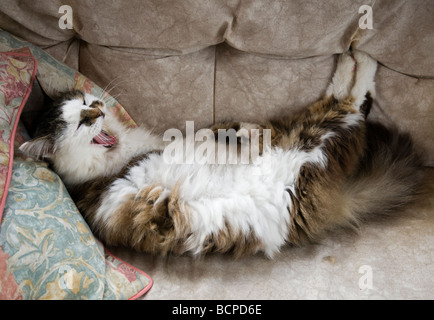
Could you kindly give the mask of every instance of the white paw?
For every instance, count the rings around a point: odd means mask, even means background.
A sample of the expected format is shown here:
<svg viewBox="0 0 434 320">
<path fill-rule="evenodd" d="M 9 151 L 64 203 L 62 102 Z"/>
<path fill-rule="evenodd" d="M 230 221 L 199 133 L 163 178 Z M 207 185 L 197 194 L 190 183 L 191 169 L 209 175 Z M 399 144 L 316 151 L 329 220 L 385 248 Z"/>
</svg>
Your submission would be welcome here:
<svg viewBox="0 0 434 320">
<path fill-rule="evenodd" d="M 360 66 L 367 71 L 369 70 L 370 73 L 375 73 L 377 65 L 377 62 L 366 53 L 358 50 L 353 50 L 353 56 L 355 60 L 358 67 Z"/>
<path fill-rule="evenodd" d="M 370 91 L 374 88 L 374 80 L 377 68 L 377 61 L 372 58 L 367 54 L 363 52 L 355 50 L 353 54 L 357 64 L 357 68 L 356 85 L 359 80 L 367 84 L 367 91 Z M 372 96 L 375 92 L 371 92 Z"/>
<path fill-rule="evenodd" d="M 354 77 L 354 74 L 356 63 L 352 56 L 347 52 L 345 52 L 339 56 L 335 73 L 333 77 L 332 81 L 327 90 L 327 95 L 332 95 L 339 101 L 343 100 L 348 97 L 350 92 Z"/>
<path fill-rule="evenodd" d="M 355 103 L 356 107 L 361 104 L 364 100 L 367 93 L 370 91 L 371 97 L 375 98 L 375 84 L 374 80 L 377 67 L 377 62 L 367 54 L 360 51 L 354 50 L 353 55 L 356 62 L 357 67 L 355 83 L 353 88 L 351 92 L 352 97 L 355 99 Z"/>
</svg>

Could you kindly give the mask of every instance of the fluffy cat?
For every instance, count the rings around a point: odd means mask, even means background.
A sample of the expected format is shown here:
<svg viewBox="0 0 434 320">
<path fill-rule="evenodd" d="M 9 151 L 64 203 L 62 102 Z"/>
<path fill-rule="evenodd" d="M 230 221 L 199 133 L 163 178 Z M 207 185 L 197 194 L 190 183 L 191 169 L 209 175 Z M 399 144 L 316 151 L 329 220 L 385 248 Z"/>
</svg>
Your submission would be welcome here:
<svg viewBox="0 0 434 320">
<path fill-rule="evenodd" d="M 317 241 L 328 231 L 341 227 L 354 226 L 371 215 L 393 213 L 412 200 L 417 193 L 422 177 L 420 161 L 408 136 L 392 132 L 384 127 L 366 121 L 375 91 L 374 78 L 377 65 L 373 59 L 358 50 L 339 56 L 336 71 L 324 98 L 310 106 L 299 114 L 258 125 L 245 123 L 223 123 L 212 128 L 216 133 L 219 128 L 237 130 L 254 128 L 271 132 L 271 148 L 261 156 L 267 160 L 245 165 L 203 164 L 180 164 L 163 160 L 163 139 L 142 128 L 126 129 L 105 108 L 104 102 L 94 96 L 77 91 L 65 94 L 47 113 L 34 138 L 20 147 L 22 151 L 40 158 L 47 158 L 63 180 L 81 212 L 97 236 L 107 244 L 128 246 L 137 250 L 159 254 L 190 252 L 196 256 L 209 252 L 231 252 L 236 256 L 261 252 L 271 258 L 285 244 L 299 245 L 307 241 Z"/>
</svg>

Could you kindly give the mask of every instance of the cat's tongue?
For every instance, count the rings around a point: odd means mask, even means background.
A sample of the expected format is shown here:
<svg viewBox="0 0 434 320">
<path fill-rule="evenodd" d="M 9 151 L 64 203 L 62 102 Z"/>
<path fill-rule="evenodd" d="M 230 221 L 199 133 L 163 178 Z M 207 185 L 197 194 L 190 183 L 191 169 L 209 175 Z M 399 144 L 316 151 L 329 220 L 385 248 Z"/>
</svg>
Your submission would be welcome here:
<svg viewBox="0 0 434 320">
<path fill-rule="evenodd" d="M 116 137 L 113 136 L 109 134 L 103 130 L 101 130 L 101 131 L 98 135 L 94 137 L 92 143 L 101 145 L 105 147 L 112 147 L 116 142 Z"/>
</svg>

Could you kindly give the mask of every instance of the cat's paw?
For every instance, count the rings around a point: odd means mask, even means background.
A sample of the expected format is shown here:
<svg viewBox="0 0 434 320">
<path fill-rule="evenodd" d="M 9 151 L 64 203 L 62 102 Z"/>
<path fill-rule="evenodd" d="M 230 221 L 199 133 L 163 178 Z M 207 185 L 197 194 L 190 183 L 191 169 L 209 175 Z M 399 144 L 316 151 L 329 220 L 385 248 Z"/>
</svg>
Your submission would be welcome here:
<svg viewBox="0 0 434 320">
<path fill-rule="evenodd" d="M 357 71 L 356 81 L 355 86 L 359 80 L 360 81 L 365 82 L 368 87 L 367 91 L 370 91 L 372 97 L 374 94 L 373 90 L 374 84 L 374 80 L 377 68 L 377 61 L 372 58 L 366 53 L 362 52 L 363 51 L 354 50 L 353 54 L 355 61 L 356 59 Z"/>
<path fill-rule="evenodd" d="M 363 51 L 354 50 L 353 53 L 357 68 L 355 82 L 351 92 L 351 96 L 355 99 L 355 105 L 356 107 L 361 105 L 365 99 L 367 93 L 369 92 L 371 97 L 374 98 L 375 96 L 375 82 L 374 80 L 377 68 L 377 62 L 366 53 L 362 52 Z"/>
<path fill-rule="evenodd" d="M 353 56 L 355 61 L 356 61 L 358 72 L 359 72 L 361 68 L 364 72 L 368 74 L 372 77 L 375 75 L 377 64 L 376 60 L 375 60 L 366 53 L 358 50 L 353 50 Z"/>
<path fill-rule="evenodd" d="M 329 86 L 327 90 L 327 95 L 329 96 L 333 95 L 339 101 L 343 100 L 349 96 L 353 81 L 356 68 L 356 62 L 350 52 L 344 52 L 339 56 L 335 73 Z"/>
</svg>

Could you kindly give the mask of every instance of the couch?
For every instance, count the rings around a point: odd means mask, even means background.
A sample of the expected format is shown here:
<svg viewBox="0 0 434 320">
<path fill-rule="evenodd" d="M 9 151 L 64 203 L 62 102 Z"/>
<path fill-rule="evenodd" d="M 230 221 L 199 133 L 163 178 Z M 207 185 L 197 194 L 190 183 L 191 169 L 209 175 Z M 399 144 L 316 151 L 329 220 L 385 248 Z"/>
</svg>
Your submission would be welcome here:
<svg viewBox="0 0 434 320">
<path fill-rule="evenodd" d="M 368 53 L 380 63 L 376 77 L 377 93 L 370 117 L 410 133 L 423 156 L 427 181 L 427 193 L 423 200 L 410 206 L 404 213 L 390 220 L 372 222 L 361 227 L 358 233 L 334 233 L 323 242 L 299 248 L 286 248 L 272 261 L 260 255 L 234 260 L 230 256 L 214 255 L 197 260 L 187 256 L 155 257 L 121 248 L 109 248 L 119 257 L 149 274 L 154 282 L 153 287 L 142 299 L 434 299 L 434 280 L 432 276 L 434 261 L 434 113 L 434 4 L 431 0 L 284 1 L 252 0 L 180 1 L 172 0 L 94 1 L 90 2 L 70 0 L 66 9 L 63 1 L 10 1 L 0 3 L 0 28 L 43 49 L 47 53 L 86 76 L 117 99 L 135 122 L 161 133 L 170 128 L 185 129 L 186 121 L 193 121 L 196 130 L 224 120 L 257 121 L 297 111 L 321 97 L 324 93 L 335 67 L 336 56 L 352 46 Z"/>
</svg>

